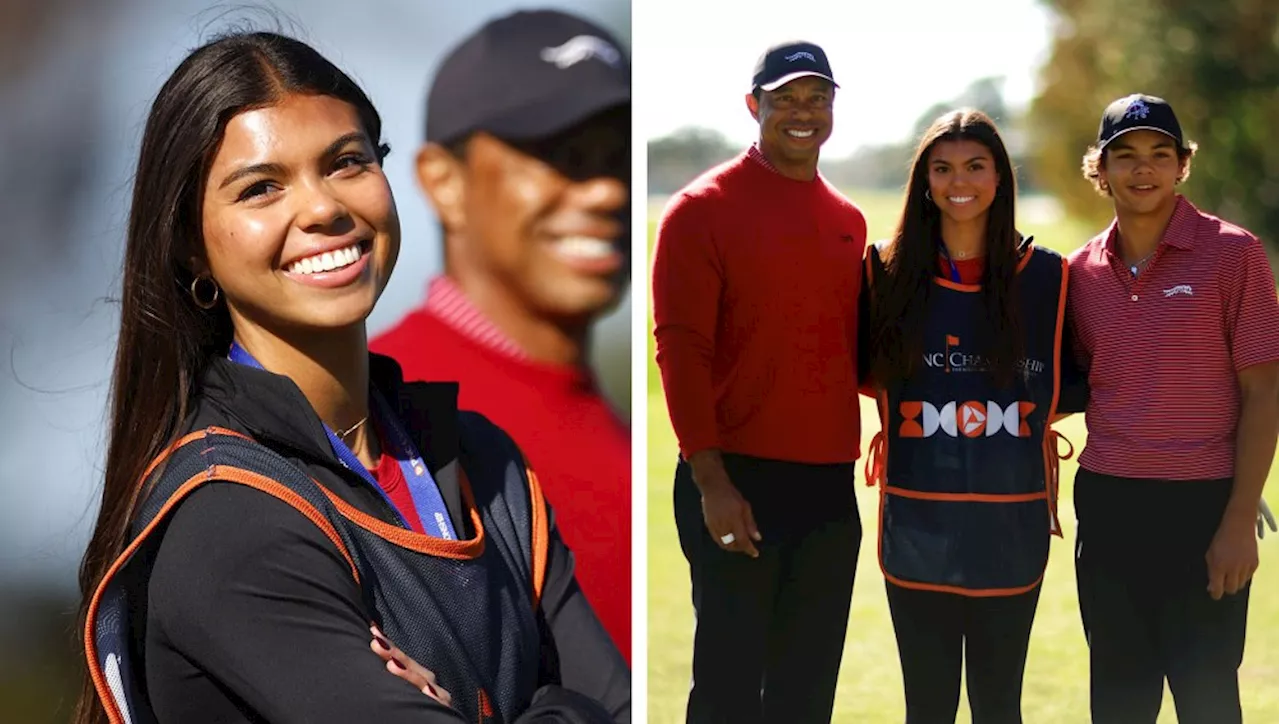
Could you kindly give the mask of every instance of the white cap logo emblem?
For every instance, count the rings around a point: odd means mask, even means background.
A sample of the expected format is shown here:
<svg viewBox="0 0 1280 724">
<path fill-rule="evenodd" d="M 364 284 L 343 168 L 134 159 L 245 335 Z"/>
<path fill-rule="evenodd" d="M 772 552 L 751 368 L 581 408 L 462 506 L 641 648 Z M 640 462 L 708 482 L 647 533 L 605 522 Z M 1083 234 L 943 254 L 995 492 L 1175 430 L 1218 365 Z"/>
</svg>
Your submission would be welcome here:
<svg viewBox="0 0 1280 724">
<path fill-rule="evenodd" d="M 598 37 L 589 35 L 579 35 L 569 40 L 560 46 L 544 48 L 540 54 L 541 59 L 562 69 L 570 67 L 584 60 L 595 57 L 611 66 L 617 67 L 620 61 L 621 55 L 618 50 L 606 41 Z"/>
</svg>

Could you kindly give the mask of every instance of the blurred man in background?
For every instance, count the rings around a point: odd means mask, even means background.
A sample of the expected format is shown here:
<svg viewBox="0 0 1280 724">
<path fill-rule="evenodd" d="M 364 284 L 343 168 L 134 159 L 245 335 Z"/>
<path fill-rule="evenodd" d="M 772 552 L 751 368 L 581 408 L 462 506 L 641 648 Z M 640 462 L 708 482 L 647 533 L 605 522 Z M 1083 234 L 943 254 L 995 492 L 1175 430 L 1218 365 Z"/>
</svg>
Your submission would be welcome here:
<svg viewBox="0 0 1280 724">
<path fill-rule="evenodd" d="M 607 403 L 587 362 L 592 325 L 620 301 L 629 278 L 630 67 L 615 39 L 603 29 L 577 17 L 554 11 L 518 12 L 489 22 L 446 55 L 428 93 L 425 143 L 417 155 L 417 179 L 440 220 L 444 242 L 444 274 L 429 281 L 425 302 L 370 344 L 373 350 L 397 358 L 407 379 L 459 380 L 461 407 L 483 412 L 513 436 L 540 480 L 576 562 L 577 578 L 596 614 L 626 658 L 630 653 L 630 428 Z"/>
</svg>

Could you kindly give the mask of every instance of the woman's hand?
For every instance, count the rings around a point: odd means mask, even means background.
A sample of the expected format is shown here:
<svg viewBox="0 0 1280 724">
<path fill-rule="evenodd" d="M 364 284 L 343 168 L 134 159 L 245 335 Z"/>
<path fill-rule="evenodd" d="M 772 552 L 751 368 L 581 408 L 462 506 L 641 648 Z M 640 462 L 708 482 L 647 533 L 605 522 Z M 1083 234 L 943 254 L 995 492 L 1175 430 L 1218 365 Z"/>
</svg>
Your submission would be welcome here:
<svg viewBox="0 0 1280 724">
<path fill-rule="evenodd" d="M 437 684 L 435 675 L 396 647 L 384 636 L 376 626 L 372 626 L 370 630 L 373 636 L 371 643 L 372 650 L 386 662 L 387 671 L 408 682 L 425 694 L 447 706 L 451 706 L 451 694 Z"/>
</svg>

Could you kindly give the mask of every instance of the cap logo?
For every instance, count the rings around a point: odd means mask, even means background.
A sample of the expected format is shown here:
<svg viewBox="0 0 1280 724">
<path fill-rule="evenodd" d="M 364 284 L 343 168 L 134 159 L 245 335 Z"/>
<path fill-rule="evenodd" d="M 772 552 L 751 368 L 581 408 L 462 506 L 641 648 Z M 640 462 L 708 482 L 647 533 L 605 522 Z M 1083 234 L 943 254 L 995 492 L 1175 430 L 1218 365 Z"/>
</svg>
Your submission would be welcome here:
<svg viewBox="0 0 1280 724">
<path fill-rule="evenodd" d="M 814 55 L 807 51 L 799 51 L 788 56 L 785 56 L 785 60 L 789 62 L 794 62 L 801 59 L 806 59 L 812 62 L 816 63 L 817 61 Z"/>
<path fill-rule="evenodd" d="M 1149 107 L 1140 99 L 1135 99 L 1128 107 L 1123 118 L 1139 120 L 1147 118 L 1150 112 Z"/>
<path fill-rule="evenodd" d="M 559 46 L 544 48 L 540 54 L 541 59 L 556 66 L 561 69 L 565 69 L 590 58 L 594 57 L 611 66 L 617 67 L 620 60 L 620 54 L 618 50 L 606 41 L 598 37 L 589 35 L 578 35 Z"/>
</svg>

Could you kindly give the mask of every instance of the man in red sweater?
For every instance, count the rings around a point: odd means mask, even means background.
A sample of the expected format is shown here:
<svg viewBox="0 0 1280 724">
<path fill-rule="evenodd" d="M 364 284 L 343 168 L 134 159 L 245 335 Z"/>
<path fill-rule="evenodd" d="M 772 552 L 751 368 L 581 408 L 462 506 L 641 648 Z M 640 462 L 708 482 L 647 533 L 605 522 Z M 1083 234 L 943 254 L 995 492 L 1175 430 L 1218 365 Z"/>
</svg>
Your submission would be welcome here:
<svg viewBox="0 0 1280 724">
<path fill-rule="evenodd" d="M 863 213 L 816 172 L 820 148 L 830 135 L 835 84 L 824 51 L 812 43 L 794 42 L 773 46 L 761 56 L 746 103 L 760 130 L 759 142 L 733 160 L 707 172 L 673 197 L 660 222 L 652 274 L 657 356 L 670 417 L 681 448 L 674 483 L 675 514 L 681 545 L 690 567 L 696 627 L 687 720 L 692 723 L 829 722 L 842 652 L 861 533 L 854 491 L 854 467 L 859 445 L 859 404 L 856 374 L 857 300 L 866 229 Z"/>
<path fill-rule="evenodd" d="M 503 427 L 519 445 L 538 476 L 567 545 L 574 554 L 578 581 L 598 618 L 628 661 L 630 650 L 630 431 L 602 395 L 587 360 L 592 324 L 622 297 L 629 273 L 630 66 L 614 38 L 594 24 L 556 11 L 519 12 L 491 21 L 449 53 L 437 73 L 427 99 L 426 142 L 417 154 L 417 178 L 440 219 L 444 240 L 444 275 L 430 281 L 425 303 L 371 343 L 372 350 L 397 358 L 408 379 L 459 380 L 461 407 L 481 411 Z"/>
</svg>

